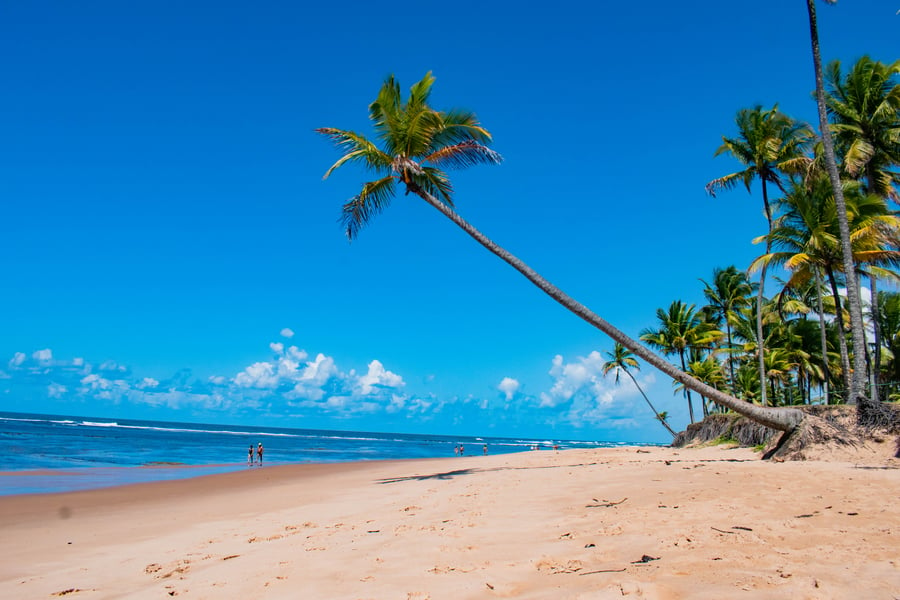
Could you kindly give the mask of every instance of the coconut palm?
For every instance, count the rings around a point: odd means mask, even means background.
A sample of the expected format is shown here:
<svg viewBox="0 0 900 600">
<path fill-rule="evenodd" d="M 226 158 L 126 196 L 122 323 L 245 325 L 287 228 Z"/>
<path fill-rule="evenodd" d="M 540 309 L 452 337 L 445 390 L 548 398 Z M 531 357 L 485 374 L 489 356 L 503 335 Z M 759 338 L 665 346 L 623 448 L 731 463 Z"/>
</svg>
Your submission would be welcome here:
<svg viewBox="0 0 900 600">
<path fill-rule="evenodd" d="M 606 353 L 610 360 L 604 363 L 602 369 L 604 375 L 606 375 L 611 371 L 615 371 L 615 383 L 618 384 L 620 373 L 623 372 L 628 375 L 651 409 L 657 419 L 669 432 L 674 438 L 677 434 L 655 408 L 629 369 L 640 370 L 639 362 L 634 358 L 633 353 L 626 348 L 620 343 L 616 342 L 614 345 L 614 350 Z"/>
<path fill-rule="evenodd" d="M 900 199 L 894 185 L 900 182 L 900 174 L 890 169 L 900 163 L 900 60 L 887 65 L 863 55 L 846 74 L 842 73 L 840 60 L 831 62 L 826 69 L 827 90 L 826 101 L 835 143 L 841 155 L 843 169 L 851 178 L 865 178 L 867 191 L 896 201 Z"/>
<path fill-rule="evenodd" d="M 705 286 L 703 293 L 708 303 L 708 310 L 718 322 L 724 323 L 726 329 L 727 353 L 727 362 L 732 394 L 735 394 L 734 381 L 734 352 L 732 334 L 732 324 L 737 309 L 749 304 L 752 287 L 747 279 L 745 274 L 737 270 L 736 266 L 732 265 L 724 269 L 716 268 L 713 272 L 712 285 L 701 279 Z"/>
<path fill-rule="evenodd" d="M 783 192 L 786 173 L 804 172 L 809 162 L 804 153 L 812 138 L 812 133 L 808 126 L 798 122 L 778 111 L 777 105 L 765 111 L 758 105 L 753 108 L 740 110 L 735 118 L 739 136 L 733 138 L 723 137 L 723 142 L 714 155 L 730 154 L 746 167 L 742 170 L 716 179 L 706 185 L 707 192 L 714 197 L 719 190 L 730 189 L 742 182 L 749 193 L 754 180 L 760 179 L 763 203 L 769 231 L 772 227 L 773 217 L 770 204 L 768 188 L 770 182 Z M 766 393 L 764 359 L 764 345 L 758 347 L 758 363 L 762 383 L 761 390 L 761 404 L 766 405 Z M 757 291 L 757 305 L 762 306 L 767 271 L 763 267 Z M 761 316 L 763 311 L 758 309 L 757 338 L 763 340 Z"/>
<path fill-rule="evenodd" d="M 712 356 L 707 357 L 690 362 L 688 366 L 688 371 L 691 375 L 710 386 L 716 389 L 722 389 L 726 387 L 726 382 L 722 367 Z M 682 390 L 684 386 L 676 386 L 676 391 Z M 704 406 L 706 401 L 704 397 Z"/>
<path fill-rule="evenodd" d="M 818 33 L 815 0 L 806 0 L 810 31 L 810 37 L 813 59 L 817 108 L 827 174 L 833 190 L 839 228 L 839 236 L 843 268 L 847 282 L 847 302 L 850 314 L 851 332 L 853 343 L 856 348 L 864 347 L 864 328 L 862 316 L 862 307 L 853 259 L 848 216 L 836 159 L 834 145 L 829 126 L 827 116 L 823 71 Z M 875 418 L 877 411 L 865 394 L 865 357 L 861 351 L 854 354 L 854 361 L 848 400 L 852 404 L 860 403 L 858 414 L 860 422 L 868 422 Z M 824 0 L 831 5 L 837 0 Z"/>
<path fill-rule="evenodd" d="M 518 271 L 536 286 L 573 313 L 597 328 L 673 379 L 707 396 L 713 401 L 766 426 L 786 432 L 792 432 L 807 417 L 799 411 L 768 409 L 751 405 L 703 384 L 672 365 L 557 288 L 519 259 L 495 243 L 455 212 L 452 203 L 452 187 L 444 168 L 462 168 L 478 164 L 498 164 L 502 158 L 488 147 L 492 137 L 471 112 L 458 110 L 438 111 L 427 105 L 434 79 L 430 73 L 411 87 L 410 96 L 404 102 L 398 85 L 391 75 L 368 110 L 380 145 L 355 132 L 333 128 L 321 128 L 316 131 L 329 137 L 345 154 L 326 172 L 326 178 L 337 168 L 351 163 L 360 165 L 375 173 L 377 179 L 364 184 L 360 192 L 343 205 L 342 218 L 346 233 L 352 239 L 378 214 L 385 209 L 399 188 L 418 197 L 449 219 L 484 247 Z"/>
<path fill-rule="evenodd" d="M 838 277 L 847 275 L 841 272 L 843 265 L 838 231 L 839 227 L 836 205 L 830 183 L 821 177 L 802 185 L 795 185 L 780 203 L 783 212 L 768 237 L 770 244 L 776 250 L 756 259 L 751 265 L 752 271 L 767 263 L 786 267 L 791 274 L 784 287 L 795 289 L 808 283 L 818 270 L 824 272 L 831 288 L 837 324 L 842 327 L 844 320 Z M 900 219 L 888 210 L 884 200 L 874 195 L 866 195 L 858 183 L 847 182 L 842 191 L 847 204 L 853 243 L 853 259 L 855 264 L 882 266 L 891 266 L 900 262 Z M 849 354 L 845 339 L 842 334 L 839 338 L 841 353 L 841 363 L 845 389 L 851 390 Z M 864 346 L 854 346 L 854 358 L 865 351 Z"/>
<path fill-rule="evenodd" d="M 640 338 L 651 346 L 660 350 L 666 355 L 678 355 L 682 371 L 687 371 L 687 360 L 692 350 L 710 349 L 715 341 L 722 337 L 722 333 L 706 320 L 695 310 L 695 304 L 688 305 L 679 300 L 672 303 L 667 310 L 660 308 L 656 312 L 659 325 L 658 329 L 645 329 L 641 334 Z M 691 423 L 695 422 L 694 417 L 690 386 L 685 386 L 685 390 Z M 709 397 L 705 393 L 697 391 L 704 397 Z"/>
</svg>

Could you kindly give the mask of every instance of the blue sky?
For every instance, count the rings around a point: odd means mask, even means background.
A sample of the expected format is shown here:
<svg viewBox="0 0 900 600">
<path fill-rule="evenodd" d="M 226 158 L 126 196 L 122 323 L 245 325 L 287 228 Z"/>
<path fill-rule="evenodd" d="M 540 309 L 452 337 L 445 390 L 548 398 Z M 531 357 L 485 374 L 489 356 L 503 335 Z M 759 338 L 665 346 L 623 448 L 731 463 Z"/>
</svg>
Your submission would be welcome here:
<svg viewBox="0 0 900 600">
<path fill-rule="evenodd" d="M 570 294 L 631 335 L 654 324 L 654 311 L 676 299 L 702 304 L 701 282 L 718 266 L 746 267 L 761 250 L 749 241 L 764 230 L 760 199 L 740 189 L 710 199 L 703 190 L 707 180 L 738 169 L 732 159 L 712 156 L 739 108 L 777 103 L 784 112 L 808 121 L 816 119 L 805 1 L 620 3 L 564 2 L 536 10 L 515 2 L 418 3 L 408 11 L 370 3 L 60 2 L 32 1 L 0 6 L 0 196 L 4 209 L 0 224 L 0 410 L 301 427 L 662 442 L 667 438 L 632 387 L 598 372 L 612 342 L 547 298 L 421 201 L 402 195 L 351 245 L 338 226 L 339 207 L 366 178 L 352 169 L 321 179 L 338 154 L 313 128 L 331 126 L 367 132 L 367 107 L 387 74 L 394 73 L 405 88 L 433 70 L 436 108 L 464 107 L 477 111 L 505 162 L 453 174 L 459 213 Z M 858 0 L 818 5 L 823 57 L 850 62 L 866 53 L 881 61 L 897 60 L 900 18 L 885 0 Z M 677 428 L 687 422 L 686 405 L 667 379 L 645 367 L 638 379 Z"/>
</svg>

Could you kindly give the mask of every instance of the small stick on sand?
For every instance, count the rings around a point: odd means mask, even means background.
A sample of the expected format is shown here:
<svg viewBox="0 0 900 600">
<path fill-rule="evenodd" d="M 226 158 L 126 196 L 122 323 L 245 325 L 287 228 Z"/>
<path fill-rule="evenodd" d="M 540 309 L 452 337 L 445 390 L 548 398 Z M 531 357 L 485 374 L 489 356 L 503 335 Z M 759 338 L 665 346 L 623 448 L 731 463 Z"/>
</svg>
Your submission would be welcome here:
<svg viewBox="0 0 900 600">
<path fill-rule="evenodd" d="M 594 502 L 598 502 L 598 504 L 590 504 L 586 505 L 587 508 L 602 507 L 610 507 L 622 504 L 629 499 L 627 497 L 617 502 L 608 502 L 600 503 L 595 497 Z"/>
</svg>

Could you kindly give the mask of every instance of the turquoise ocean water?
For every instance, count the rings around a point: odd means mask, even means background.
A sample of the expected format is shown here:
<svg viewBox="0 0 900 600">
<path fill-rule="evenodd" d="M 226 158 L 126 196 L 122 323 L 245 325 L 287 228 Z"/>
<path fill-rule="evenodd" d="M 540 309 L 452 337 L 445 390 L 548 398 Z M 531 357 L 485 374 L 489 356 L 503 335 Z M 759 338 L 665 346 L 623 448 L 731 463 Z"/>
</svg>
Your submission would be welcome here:
<svg viewBox="0 0 900 600">
<path fill-rule="evenodd" d="M 264 443 L 266 465 L 392 459 L 452 457 L 456 446 L 463 445 L 467 454 L 481 454 L 485 443 L 491 455 L 531 450 L 534 446 L 548 450 L 554 445 L 564 448 L 614 447 L 625 444 L 586 441 L 426 435 L 233 426 L 0 412 L 0 456 L 5 458 L 0 476 L 0 495 L 61 492 L 156 480 L 183 478 L 247 468 L 247 446 Z"/>
</svg>

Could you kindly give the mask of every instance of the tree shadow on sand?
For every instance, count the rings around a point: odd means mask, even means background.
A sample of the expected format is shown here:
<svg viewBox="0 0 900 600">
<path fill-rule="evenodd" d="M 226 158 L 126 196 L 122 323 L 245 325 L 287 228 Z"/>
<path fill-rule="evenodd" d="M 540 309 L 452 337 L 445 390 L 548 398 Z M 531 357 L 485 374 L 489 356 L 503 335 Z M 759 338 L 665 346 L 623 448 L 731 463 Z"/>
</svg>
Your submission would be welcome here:
<svg viewBox="0 0 900 600">
<path fill-rule="evenodd" d="M 426 475 L 414 475 L 402 477 L 389 478 L 377 480 L 377 484 L 387 484 L 408 481 L 447 480 L 466 475 L 489 472 L 513 470 L 529 470 L 584 467 L 600 464 L 599 462 L 586 463 L 530 466 L 510 467 L 509 466 L 488 468 L 471 468 L 442 472 Z M 695 463 L 718 462 L 757 462 L 756 459 L 715 459 L 683 460 L 676 459 L 672 460 L 656 460 L 651 462 L 665 462 L 669 464 L 674 462 Z"/>
</svg>

